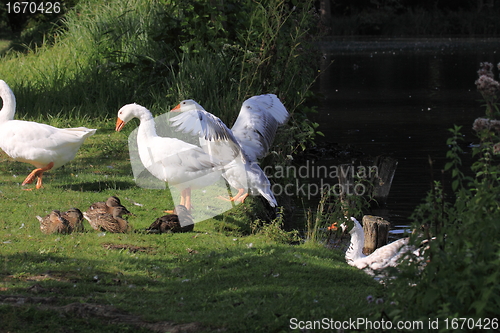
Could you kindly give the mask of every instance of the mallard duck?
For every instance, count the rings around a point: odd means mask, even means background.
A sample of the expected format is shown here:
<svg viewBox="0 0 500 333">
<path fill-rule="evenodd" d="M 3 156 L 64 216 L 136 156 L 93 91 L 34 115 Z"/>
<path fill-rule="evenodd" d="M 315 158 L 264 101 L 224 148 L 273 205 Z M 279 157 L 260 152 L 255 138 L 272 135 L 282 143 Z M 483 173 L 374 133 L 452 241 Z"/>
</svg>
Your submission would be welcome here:
<svg viewBox="0 0 500 333">
<path fill-rule="evenodd" d="M 196 188 L 200 188 L 211 185 L 220 179 L 222 166 L 212 157 L 207 154 L 199 147 L 175 138 L 157 136 L 154 119 L 150 111 L 144 107 L 134 103 L 123 106 L 118 112 L 116 126 L 116 131 L 120 131 L 130 119 L 137 118 L 140 120 L 137 136 L 137 145 L 140 159 L 145 168 L 154 176 L 159 179 L 166 182 L 171 186 L 177 187 L 181 192 L 181 197 L 180 204 L 185 206 L 190 211 L 192 207 L 191 198 L 191 189 Z"/>
<path fill-rule="evenodd" d="M 183 132 L 199 136 L 201 146 L 206 153 L 224 163 L 224 171 L 222 175 L 232 187 L 239 191 L 230 201 L 243 202 L 249 193 L 253 195 L 262 195 L 273 208 L 278 205 L 271 189 L 271 185 L 266 175 L 257 163 L 257 159 L 266 155 L 273 141 L 278 127 L 286 122 L 289 115 L 286 109 L 276 95 L 272 94 L 253 96 L 245 101 L 233 126 L 230 130 L 219 118 L 208 112 L 194 100 L 183 100 L 171 112 L 181 112 L 181 114 L 170 119 L 173 125 Z"/>
<path fill-rule="evenodd" d="M 87 220 L 91 226 L 95 230 L 99 230 L 101 226 L 93 224 L 95 220 L 96 221 L 95 217 L 101 214 L 108 214 L 112 215 L 114 207 L 122 207 L 122 215 L 129 215 L 131 214 L 121 203 L 120 199 L 115 196 L 111 196 L 104 202 L 95 202 L 89 207 L 85 213 Z"/>
<path fill-rule="evenodd" d="M 85 219 L 90 223 L 92 227 L 96 226 L 95 230 L 107 231 L 113 233 L 124 233 L 130 231 L 131 228 L 129 224 L 122 216 L 130 212 L 124 207 L 122 206 L 112 207 L 112 213 L 101 213 L 91 216 L 93 217 L 88 216 L 86 212 L 83 214 Z"/>
<path fill-rule="evenodd" d="M 15 96 L 7 84 L 2 80 L 0 80 L 0 96 L 3 101 L 3 106 L 0 112 L 0 148 L 9 156 L 16 161 L 32 164 L 35 168 L 25 179 L 21 185 L 31 184 L 37 177 L 36 189 L 42 188 L 42 177 L 45 171 L 57 168 L 74 159 L 78 150 L 83 143 L 85 139 L 94 134 L 97 130 L 83 127 L 62 129 L 39 123 L 30 121 L 14 120 L 16 104 Z"/>
<path fill-rule="evenodd" d="M 191 215 L 184 205 L 177 205 L 174 210 L 172 214 L 165 215 L 161 217 L 156 219 L 150 226 L 147 231 L 151 233 L 184 232 L 192 231 L 194 228 L 194 223 Z"/>
<path fill-rule="evenodd" d="M 36 216 L 40 223 L 40 229 L 43 233 L 47 234 L 60 233 L 67 234 L 72 233 L 73 229 L 68 220 L 64 218 L 59 210 L 53 210 L 51 213 L 42 218 L 41 216 Z"/>
<path fill-rule="evenodd" d="M 69 210 L 63 213 L 62 212 L 62 217 L 68 221 L 70 226 L 71 227 L 73 231 L 82 232 L 84 231 L 83 220 L 84 218 L 82 212 L 77 208 L 70 208 Z"/>
</svg>

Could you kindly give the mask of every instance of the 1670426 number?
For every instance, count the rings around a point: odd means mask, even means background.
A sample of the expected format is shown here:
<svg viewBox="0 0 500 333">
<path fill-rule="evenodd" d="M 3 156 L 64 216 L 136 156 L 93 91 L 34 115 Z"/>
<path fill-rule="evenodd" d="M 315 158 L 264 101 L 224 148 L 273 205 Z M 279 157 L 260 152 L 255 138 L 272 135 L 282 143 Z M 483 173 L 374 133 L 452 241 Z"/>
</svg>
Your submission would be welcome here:
<svg viewBox="0 0 500 333">
<path fill-rule="evenodd" d="M 450 329 L 455 330 L 459 329 L 464 330 L 462 329 L 469 330 L 491 330 L 498 331 L 499 326 L 499 322 L 498 318 L 485 318 L 481 319 L 481 318 L 477 319 L 471 318 L 451 318 L 453 319 L 446 318 L 444 320 L 446 330 Z"/>
<path fill-rule="evenodd" d="M 21 2 L 7 2 L 6 7 L 7 5 L 7 13 L 21 14 L 34 14 L 38 13 L 47 14 L 53 14 L 53 13 L 57 14 L 61 12 L 60 2 L 39 2 L 41 3 L 23 1 Z"/>
</svg>

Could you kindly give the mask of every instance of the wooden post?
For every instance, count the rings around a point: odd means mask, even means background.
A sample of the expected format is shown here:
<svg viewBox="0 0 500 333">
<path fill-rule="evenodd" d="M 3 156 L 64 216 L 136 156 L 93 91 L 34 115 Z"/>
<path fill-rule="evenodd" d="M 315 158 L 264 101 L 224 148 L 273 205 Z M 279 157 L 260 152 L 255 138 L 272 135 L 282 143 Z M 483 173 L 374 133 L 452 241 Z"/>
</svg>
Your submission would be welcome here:
<svg viewBox="0 0 500 333">
<path fill-rule="evenodd" d="M 393 179 L 396 169 L 398 163 L 396 159 L 388 156 L 377 156 L 374 162 L 374 166 L 369 168 L 368 172 L 370 173 L 371 179 L 373 186 L 372 193 L 373 197 L 377 202 L 379 206 L 386 204 L 389 194 Z"/>
<path fill-rule="evenodd" d="M 364 255 L 368 255 L 375 251 L 378 248 L 387 244 L 388 240 L 388 232 L 390 228 L 390 223 L 382 218 L 377 216 L 365 215 L 363 218 L 363 229 L 365 236 L 363 251 Z"/>
</svg>

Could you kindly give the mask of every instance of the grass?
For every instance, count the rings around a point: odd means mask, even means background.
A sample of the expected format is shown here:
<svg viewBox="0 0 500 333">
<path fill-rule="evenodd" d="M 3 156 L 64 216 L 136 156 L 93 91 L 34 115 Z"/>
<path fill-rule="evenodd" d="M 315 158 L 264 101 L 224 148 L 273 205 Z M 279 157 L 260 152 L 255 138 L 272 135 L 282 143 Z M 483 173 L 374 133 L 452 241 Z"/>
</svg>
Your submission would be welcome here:
<svg viewBox="0 0 500 333">
<path fill-rule="evenodd" d="M 10 40 L 0 39 L 0 54 L 2 54 L 9 46 L 11 42 Z"/>
<path fill-rule="evenodd" d="M 126 140 L 135 126 L 129 124 L 124 133 L 114 133 L 114 119 L 85 123 L 89 127 L 98 128 L 97 133 L 86 140 L 75 159 L 64 167 L 47 173 L 41 190 L 25 191 L 19 185 L 31 169 L 29 165 L 9 160 L 5 154 L 0 155 L 0 199 L 2 203 L 0 214 L 0 318 L 6 331 L 33 332 L 43 330 L 60 331 L 72 316 L 61 311 L 70 304 L 96 304 L 124 311 L 128 317 L 140 318 L 141 322 L 112 325 L 109 318 L 98 316 L 89 321 L 71 318 L 73 331 L 127 331 L 138 325 L 148 332 L 147 324 L 162 322 L 198 323 L 196 331 L 213 331 L 222 327 L 228 332 L 255 331 L 288 331 L 290 317 L 311 320 L 326 317 L 340 320 L 363 315 L 367 305 L 365 296 L 381 294 L 380 287 L 362 272 L 346 265 L 341 251 L 328 249 L 317 243 L 290 245 L 274 241 L 268 234 L 241 232 L 251 224 L 240 211 L 251 210 L 251 201 L 231 211 L 196 224 L 193 233 L 152 235 L 142 232 L 173 203 L 167 191 L 143 189 L 134 184 Z M 87 223 L 85 232 L 68 235 L 46 235 L 41 233 L 35 215 L 45 215 L 53 209 L 65 210 L 75 206 L 85 211 L 94 201 L 102 201 L 110 195 L 117 195 L 135 215 L 128 218 L 136 231 L 128 234 L 105 234 L 93 231 Z M 4 300 L 10 297 L 31 297 L 24 306 L 11 306 Z M 60 126 L 67 122 L 54 117 L 49 123 Z M 30 317 L 29 324 L 20 324 Z M 43 305 L 51 299 L 50 307 Z M 72 125 L 82 125 L 76 120 Z"/>
<path fill-rule="evenodd" d="M 340 320 L 363 316 L 372 310 L 365 300 L 368 295 L 380 295 L 383 291 L 370 277 L 346 264 L 341 251 L 328 249 L 315 241 L 290 246 L 291 235 L 281 228 L 281 218 L 269 223 L 270 216 L 259 198 L 249 198 L 244 204 L 216 216 L 202 216 L 191 233 L 152 235 L 143 231 L 179 197 L 163 189 L 149 189 L 136 186 L 128 150 L 128 139 L 138 122 L 133 121 L 120 133 L 114 132 L 116 111 L 125 104 L 135 102 L 148 107 L 155 116 L 164 113 L 184 98 L 194 98 L 229 124 L 233 122 L 243 100 L 255 94 L 277 93 L 292 115 L 288 126 L 278 134 L 274 151 L 263 163 L 275 163 L 314 136 L 303 114 L 308 110 L 302 105 L 315 73 L 306 49 L 304 30 L 309 12 L 306 5 L 297 22 L 288 13 L 286 3 L 270 0 L 267 6 L 257 5 L 256 13 L 249 13 L 253 25 L 237 31 L 245 44 L 239 44 L 239 36 L 217 51 L 202 45 L 192 52 L 178 52 L 180 45 L 169 44 L 168 27 L 179 28 L 199 17 L 193 9 L 184 16 L 160 2 L 128 1 L 99 2 L 94 0 L 83 2 L 65 17 L 65 30 L 54 31 L 53 43 L 21 53 L 8 53 L 0 60 L 0 77 L 10 85 L 17 98 L 17 119 L 33 120 L 61 127 L 85 126 L 98 129 L 97 133 L 86 140 L 75 159 L 60 169 L 46 172 L 42 190 L 24 191 L 20 184 L 32 169 L 30 165 L 11 161 L 4 153 L 0 154 L 0 314 L 1 330 L 18 332 L 59 331 L 91 332 L 154 331 L 182 331 L 270 332 L 289 331 L 289 319 L 314 320 L 325 317 Z M 48 214 L 53 209 L 66 210 L 74 206 L 84 211 L 94 202 L 103 200 L 115 194 L 134 215 L 127 218 L 135 231 L 128 234 L 99 233 L 86 226 L 85 232 L 68 235 L 43 235 L 35 216 Z M 208 38 L 212 32 L 210 23 L 201 34 Z M 196 207 L 198 213 L 209 205 L 203 204 Z M 290 198 L 277 198 L 281 202 L 291 202 Z M 215 192 L 205 192 L 212 201 Z M 184 31 L 184 38 L 189 39 L 190 31 Z"/>
</svg>

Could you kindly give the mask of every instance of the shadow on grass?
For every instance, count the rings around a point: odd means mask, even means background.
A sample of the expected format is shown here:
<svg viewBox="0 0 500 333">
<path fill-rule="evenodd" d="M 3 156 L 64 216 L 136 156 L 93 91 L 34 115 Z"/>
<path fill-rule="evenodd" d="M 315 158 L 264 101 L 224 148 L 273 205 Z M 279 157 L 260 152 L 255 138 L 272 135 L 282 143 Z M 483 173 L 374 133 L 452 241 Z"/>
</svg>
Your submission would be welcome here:
<svg viewBox="0 0 500 333">
<path fill-rule="evenodd" d="M 116 181 L 110 180 L 111 181 L 106 181 L 84 182 L 71 184 L 57 185 L 53 186 L 74 191 L 79 191 L 84 192 L 86 191 L 99 192 L 111 189 L 119 190 L 123 190 L 137 187 L 137 185 L 133 182 L 120 181 Z"/>
<path fill-rule="evenodd" d="M 115 249 L 95 249 L 95 259 L 82 259 L 78 257 L 55 254 L 21 253 L 4 256 L 6 264 L 2 275 L 5 288 L 0 294 L 29 294 L 26 284 L 34 284 L 36 279 L 41 288 L 37 296 L 56 297 L 62 305 L 77 301 L 102 304 L 112 304 L 116 307 L 152 322 L 166 320 L 180 323 L 199 322 L 206 326 L 219 327 L 224 326 L 226 332 L 289 330 L 290 318 L 314 319 L 321 318 L 332 318 L 336 320 L 346 320 L 367 311 L 366 295 L 375 294 L 379 288 L 374 281 L 363 273 L 345 264 L 341 253 L 320 248 L 309 248 L 302 246 L 272 245 L 253 246 L 240 244 L 238 249 L 215 248 L 198 239 L 187 251 L 174 244 L 170 246 L 177 238 L 165 235 L 155 235 L 159 250 L 156 254 L 123 252 Z M 28 271 L 22 266 L 28 261 L 31 267 Z M 32 277 L 41 275 L 45 277 L 39 280 Z"/>
</svg>

